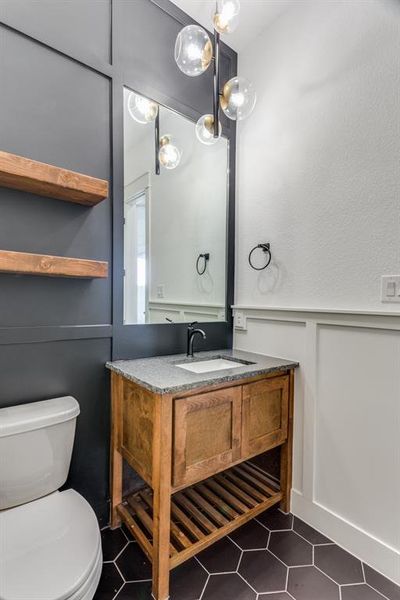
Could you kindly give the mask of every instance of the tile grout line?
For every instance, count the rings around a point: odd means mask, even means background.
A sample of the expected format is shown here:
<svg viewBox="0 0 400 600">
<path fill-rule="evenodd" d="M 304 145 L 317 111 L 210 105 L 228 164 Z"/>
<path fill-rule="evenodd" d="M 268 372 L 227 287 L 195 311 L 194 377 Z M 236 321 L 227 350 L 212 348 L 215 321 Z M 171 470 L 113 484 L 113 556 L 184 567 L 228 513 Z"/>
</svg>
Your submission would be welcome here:
<svg viewBox="0 0 400 600">
<path fill-rule="evenodd" d="M 117 560 L 125 550 L 128 546 L 130 542 L 126 542 L 125 546 L 123 548 L 117 555 L 112 562 L 116 562 Z"/>
<path fill-rule="evenodd" d="M 340 588 L 341 585 L 344 585 L 337 582 L 330 576 L 321 569 L 316 565 L 314 565 L 314 568 L 318 570 L 318 571 L 324 575 L 329 579 L 336 585 Z"/>
<path fill-rule="evenodd" d="M 202 600 L 204 594 L 206 589 L 211 576 L 211 575 L 209 572 L 205 583 L 199 598 L 199 600 Z"/>
</svg>

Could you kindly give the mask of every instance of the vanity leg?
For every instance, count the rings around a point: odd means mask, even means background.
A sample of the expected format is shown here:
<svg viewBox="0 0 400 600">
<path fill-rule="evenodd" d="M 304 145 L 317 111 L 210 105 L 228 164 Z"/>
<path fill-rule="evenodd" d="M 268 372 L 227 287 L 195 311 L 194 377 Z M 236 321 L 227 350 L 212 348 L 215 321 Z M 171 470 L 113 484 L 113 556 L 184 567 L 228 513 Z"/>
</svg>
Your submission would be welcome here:
<svg viewBox="0 0 400 600">
<path fill-rule="evenodd" d="M 113 372 L 111 374 L 111 410 L 112 408 L 111 423 L 110 466 L 110 493 L 111 497 L 110 516 L 110 524 L 111 528 L 117 528 L 120 524 L 121 520 L 117 512 L 116 508 L 122 501 L 122 478 L 123 460 L 119 451 L 121 446 L 122 426 L 122 410 L 123 388 L 123 382 L 122 377 Z"/>
<path fill-rule="evenodd" d="M 280 482 L 281 490 L 283 494 L 283 498 L 280 504 L 281 510 L 286 513 L 290 512 L 292 480 L 292 465 L 293 443 L 293 429 L 294 407 L 294 370 L 290 370 L 289 377 L 289 404 L 288 437 L 286 443 L 281 447 L 280 470 Z"/>
<path fill-rule="evenodd" d="M 169 596 L 170 556 L 171 482 L 172 440 L 172 397 L 167 395 L 157 395 L 155 399 L 155 415 L 153 437 L 153 472 L 152 476 L 153 486 L 153 569 L 152 595 L 155 600 L 168 600 Z"/>
</svg>

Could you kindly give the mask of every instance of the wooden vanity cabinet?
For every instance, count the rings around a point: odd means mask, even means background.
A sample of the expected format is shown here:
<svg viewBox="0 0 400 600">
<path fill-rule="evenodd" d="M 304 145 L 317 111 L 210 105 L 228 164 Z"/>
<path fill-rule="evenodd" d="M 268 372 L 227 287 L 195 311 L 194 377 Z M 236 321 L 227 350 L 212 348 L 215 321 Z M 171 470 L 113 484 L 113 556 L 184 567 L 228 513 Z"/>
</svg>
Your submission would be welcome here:
<svg viewBox="0 0 400 600">
<path fill-rule="evenodd" d="M 243 385 L 242 414 L 242 454 L 244 458 L 259 454 L 285 442 L 288 435 L 289 401 L 289 378 L 287 375 L 263 380 Z"/>
<path fill-rule="evenodd" d="M 194 396 L 174 400 L 173 436 L 174 442 L 173 449 L 172 484 L 175 489 L 201 480 L 228 467 L 239 460 L 241 456 L 241 386 L 237 386 L 194 395 Z"/>
<path fill-rule="evenodd" d="M 111 526 L 116 527 L 123 520 L 153 564 L 153 597 L 157 600 L 167 600 L 169 596 L 169 571 L 231 532 L 273 505 L 280 503 L 282 510 L 289 511 L 292 461 L 294 370 L 289 369 L 174 394 L 154 393 L 112 371 L 111 497 Z M 280 481 L 275 480 L 248 459 L 277 446 L 281 447 Z M 123 458 L 148 485 L 135 493 L 123 497 Z"/>
</svg>

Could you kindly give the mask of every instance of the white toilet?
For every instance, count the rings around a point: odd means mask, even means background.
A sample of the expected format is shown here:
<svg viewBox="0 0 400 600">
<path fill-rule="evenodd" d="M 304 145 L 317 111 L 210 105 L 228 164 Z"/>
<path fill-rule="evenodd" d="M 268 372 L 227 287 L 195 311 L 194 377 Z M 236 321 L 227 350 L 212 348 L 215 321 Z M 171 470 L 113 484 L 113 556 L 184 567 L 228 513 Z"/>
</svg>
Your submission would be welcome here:
<svg viewBox="0 0 400 600">
<path fill-rule="evenodd" d="M 61 492 L 57 491 L 66 481 L 69 469 L 74 439 L 76 420 L 80 411 L 78 402 L 73 397 L 62 397 L 49 400 L 0 409 L 0 600 L 92 600 L 99 581 L 102 567 L 101 539 L 98 522 L 92 509 L 85 499 L 72 489 Z"/>
</svg>

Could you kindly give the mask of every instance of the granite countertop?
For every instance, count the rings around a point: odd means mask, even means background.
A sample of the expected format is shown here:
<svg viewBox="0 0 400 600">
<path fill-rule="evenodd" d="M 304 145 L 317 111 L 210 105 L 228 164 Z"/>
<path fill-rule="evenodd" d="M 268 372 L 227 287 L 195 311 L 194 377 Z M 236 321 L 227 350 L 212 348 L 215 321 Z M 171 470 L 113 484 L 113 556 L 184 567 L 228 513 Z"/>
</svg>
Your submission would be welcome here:
<svg viewBox="0 0 400 600">
<path fill-rule="evenodd" d="M 227 382 L 254 376 L 297 367 L 299 363 L 279 358 L 236 350 L 229 349 L 195 353 L 194 359 L 189 359 L 185 354 L 164 356 L 140 359 L 115 361 L 106 363 L 107 368 L 142 386 L 155 393 L 164 394 L 174 393 L 214 384 Z M 213 359 L 214 358 L 235 359 L 241 361 L 236 368 L 200 373 L 195 373 L 176 366 L 178 364 L 195 362 Z"/>
</svg>

